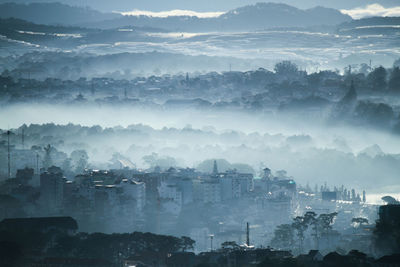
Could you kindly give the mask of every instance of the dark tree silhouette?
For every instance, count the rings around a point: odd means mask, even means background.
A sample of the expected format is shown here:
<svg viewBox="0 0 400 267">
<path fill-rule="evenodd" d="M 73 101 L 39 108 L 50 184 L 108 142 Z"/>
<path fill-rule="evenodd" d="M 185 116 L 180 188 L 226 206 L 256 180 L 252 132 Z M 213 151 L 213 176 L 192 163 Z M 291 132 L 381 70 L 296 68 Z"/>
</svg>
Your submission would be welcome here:
<svg viewBox="0 0 400 267">
<path fill-rule="evenodd" d="M 399 93 L 400 93 L 400 68 L 398 67 L 394 67 L 390 74 L 389 80 L 388 83 L 388 89 L 394 92 Z"/>
<path fill-rule="evenodd" d="M 278 63 L 277 63 L 274 68 L 274 70 L 277 74 L 282 75 L 289 75 L 287 76 L 296 75 L 298 72 L 298 66 L 290 61 L 283 61 Z"/>
<path fill-rule="evenodd" d="M 374 69 L 373 71 L 369 73 L 367 77 L 370 88 L 371 89 L 375 91 L 382 91 L 386 89 L 387 85 L 386 79 L 387 77 L 387 72 L 385 68 L 381 66 L 379 67 Z"/>
<path fill-rule="evenodd" d="M 302 253 L 303 249 L 303 244 L 305 237 L 305 233 L 308 227 L 308 222 L 305 218 L 304 216 L 298 216 L 293 219 L 292 227 L 296 230 L 299 244 L 299 253 Z"/>
<path fill-rule="evenodd" d="M 188 237 L 184 236 L 182 236 L 181 239 L 181 248 L 183 252 L 187 250 L 193 250 L 194 248 L 195 241 L 192 239 Z"/>
<path fill-rule="evenodd" d="M 271 246 L 275 248 L 284 249 L 289 249 L 293 246 L 294 242 L 294 229 L 291 224 L 281 224 L 283 225 L 278 225 L 274 232 L 274 236 L 272 240 L 271 241 Z"/>
</svg>

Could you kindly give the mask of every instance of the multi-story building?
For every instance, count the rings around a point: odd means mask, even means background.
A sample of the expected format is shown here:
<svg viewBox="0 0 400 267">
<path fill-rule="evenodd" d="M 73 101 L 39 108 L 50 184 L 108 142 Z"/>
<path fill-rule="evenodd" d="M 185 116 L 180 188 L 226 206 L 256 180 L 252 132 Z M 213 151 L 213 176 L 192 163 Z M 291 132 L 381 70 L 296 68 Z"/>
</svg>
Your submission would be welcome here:
<svg viewBox="0 0 400 267">
<path fill-rule="evenodd" d="M 123 179 L 120 184 L 119 186 L 123 189 L 123 194 L 128 197 L 133 198 L 136 202 L 136 210 L 139 212 L 143 212 L 146 202 L 146 191 L 145 193 L 146 188 L 145 183 L 127 179 Z"/>
<path fill-rule="evenodd" d="M 179 204 L 180 205 L 182 205 L 182 192 L 177 185 L 173 184 L 170 184 L 164 181 L 163 181 L 159 187 L 158 187 L 160 199 L 167 199 L 175 202 Z"/>
<path fill-rule="evenodd" d="M 48 170 L 40 175 L 40 183 L 41 201 L 44 213 L 48 215 L 52 215 L 59 214 L 62 210 L 63 206 L 63 202 L 64 182 L 63 174 L 60 168 L 52 166 Z"/>
<path fill-rule="evenodd" d="M 218 179 L 209 179 L 208 180 L 202 181 L 201 184 L 201 197 L 204 203 L 220 203 L 222 199 L 221 196 L 221 185 Z"/>
</svg>

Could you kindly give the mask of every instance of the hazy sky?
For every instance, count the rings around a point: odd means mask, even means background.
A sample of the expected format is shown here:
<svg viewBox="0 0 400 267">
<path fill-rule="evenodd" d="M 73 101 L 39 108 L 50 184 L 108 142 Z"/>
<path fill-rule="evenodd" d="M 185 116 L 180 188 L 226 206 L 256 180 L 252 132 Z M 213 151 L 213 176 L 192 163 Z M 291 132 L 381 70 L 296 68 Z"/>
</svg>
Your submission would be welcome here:
<svg viewBox="0 0 400 267">
<path fill-rule="evenodd" d="M 277 2 L 286 3 L 301 8 L 310 8 L 318 5 L 340 9 L 350 9 L 358 7 L 364 7 L 370 4 L 380 4 L 386 8 L 396 6 L 400 6 L 400 0 L 314 0 L 277 0 L 273 1 L 251 0 L 177 0 L 116 0 L 112 1 L 106 0 L 13 0 L 0 0 L 1 3 L 10 2 L 26 3 L 29 2 L 61 2 L 73 5 L 83 5 L 90 6 L 96 9 L 104 11 L 127 11 L 135 9 L 154 11 L 162 11 L 174 9 L 182 9 L 198 11 L 225 11 L 250 4 L 253 4 L 259 2 Z"/>
</svg>

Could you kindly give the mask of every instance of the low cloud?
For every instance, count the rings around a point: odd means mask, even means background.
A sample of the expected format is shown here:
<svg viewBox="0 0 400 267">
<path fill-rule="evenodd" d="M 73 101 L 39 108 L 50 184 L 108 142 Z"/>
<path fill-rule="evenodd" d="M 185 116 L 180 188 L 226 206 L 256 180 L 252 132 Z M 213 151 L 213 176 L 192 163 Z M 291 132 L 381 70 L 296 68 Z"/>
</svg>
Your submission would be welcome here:
<svg viewBox="0 0 400 267">
<path fill-rule="evenodd" d="M 167 11 L 154 12 L 152 11 L 136 10 L 136 9 L 132 11 L 122 12 L 118 12 L 121 14 L 127 16 L 142 16 L 157 17 L 164 18 L 174 16 L 186 16 L 204 18 L 210 18 L 217 17 L 225 13 L 226 12 L 199 12 L 188 10 L 179 10 L 179 9 Z"/>
<path fill-rule="evenodd" d="M 354 19 L 358 19 L 366 17 L 380 16 L 381 17 L 400 16 L 400 6 L 388 8 L 386 8 L 379 4 L 373 4 L 369 5 L 365 6 L 367 7 L 362 7 L 351 9 L 342 9 L 341 12 L 350 16 Z"/>
</svg>

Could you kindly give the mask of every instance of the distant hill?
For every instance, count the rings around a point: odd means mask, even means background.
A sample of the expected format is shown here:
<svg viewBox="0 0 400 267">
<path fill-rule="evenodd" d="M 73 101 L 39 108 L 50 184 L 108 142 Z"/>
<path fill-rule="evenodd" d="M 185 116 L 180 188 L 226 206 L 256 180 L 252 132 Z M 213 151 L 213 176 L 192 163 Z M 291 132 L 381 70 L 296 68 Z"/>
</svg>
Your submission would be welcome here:
<svg viewBox="0 0 400 267">
<path fill-rule="evenodd" d="M 14 33 L 20 31 L 30 32 L 35 33 L 52 33 L 56 32 L 61 33 L 70 33 L 79 32 L 83 30 L 78 27 L 65 26 L 57 25 L 52 25 L 38 24 L 30 22 L 25 20 L 13 18 L 9 18 L 7 19 L 0 19 L 0 32 L 3 34 L 7 32 Z M 37 34 L 40 35 L 42 34 Z"/>
<path fill-rule="evenodd" d="M 113 28 L 125 25 L 146 26 L 161 28 L 173 31 L 239 31 L 258 30 L 277 27 L 305 27 L 321 25 L 336 25 L 345 22 L 351 21 L 351 17 L 340 12 L 334 9 L 319 7 L 303 10 L 285 4 L 269 3 L 259 3 L 254 5 L 250 5 L 232 10 L 216 18 L 203 18 L 183 16 L 171 17 L 164 18 L 144 16 L 126 16 L 111 20 L 101 22 L 96 24 L 92 23 L 86 26 L 106 28 Z"/>
<path fill-rule="evenodd" d="M 305 27 L 321 25 L 336 25 L 345 22 L 351 21 L 351 18 L 334 9 L 320 7 L 304 10 L 296 8 L 286 4 L 268 3 L 259 3 L 238 8 L 225 13 L 219 17 L 213 18 L 203 18 L 184 16 L 178 16 L 162 18 L 158 17 L 140 16 L 124 16 L 112 13 L 103 13 L 87 8 L 73 7 L 57 3 L 38 3 L 29 5 L 21 4 L 6 4 L 0 5 L 0 18 L 8 18 L 12 17 L 42 24 L 54 24 L 73 25 L 86 27 L 107 29 L 127 26 L 160 28 L 172 31 L 245 31 L 258 30 L 276 27 Z"/>
<path fill-rule="evenodd" d="M 43 44 L 48 45 L 55 42 L 59 45 L 65 46 L 66 45 L 71 45 L 71 41 L 75 39 L 80 39 L 83 33 L 84 34 L 99 32 L 99 30 L 89 29 L 84 29 L 77 27 L 66 26 L 56 25 L 51 25 L 37 24 L 23 20 L 12 18 L 7 19 L 0 19 L 0 34 L 6 38 L 19 42 L 24 42 L 38 44 Z"/>
<path fill-rule="evenodd" d="M 319 7 L 303 10 L 285 4 L 269 3 L 259 3 L 243 7 L 232 10 L 216 19 L 221 23 L 227 24 L 236 28 L 240 28 L 242 24 L 254 28 L 287 27 L 305 27 L 319 25 L 335 25 L 352 19 L 348 16 L 343 14 L 339 11 L 334 9 Z"/>
<path fill-rule="evenodd" d="M 348 28 L 364 26 L 381 25 L 400 25 L 400 17 L 369 17 L 371 18 L 366 18 L 354 20 L 340 24 L 339 27 L 344 28 Z"/>
<path fill-rule="evenodd" d="M 323 25 L 336 25 L 340 23 L 352 21 L 351 17 L 342 13 L 336 9 L 321 7 L 322 6 L 318 6 L 313 8 L 306 10 L 306 14 L 307 12 L 311 17 L 311 18 L 316 20 L 317 21 L 322 22 Z"/>
<path fill-rule="evenodd" d="M 147 37 L 146 33 L 153 32 L 163 32 L 163 30 L 146 27 L 128 27 L 121 31 L 117 29 L 104 30 L 98 29 L 84 28 L 75 26 L 38 24 L 19 19 L 12 18 L 4 19 L 0 19 L 0 36 L 5 37 L 1 39 L 2 45 L 11 43 L 16 44 L 18 43 L 28 45 L 43 45 L 47 47 L 72 48 L 82 45 L 94 43 L 109 43 L 137 40 L 135 41 L 146 41 L 151 37 Z"/>
<path fill-rule="evenodd" d="M 349 34 L 358 34 L 362 35 L 365 34 L 369 35 L 374 34 L 384 34 L 391 35 L 400 33 L 400 17 L 370 17 L 372 18 L 367 18 L 355 20 L 348 22 L 343 23 L 337 26 L 338 33 Z"/>
<path fill-rule="evenodd" d="M 111 13 L 102 13 L 89 8 L 75 7 L 57 3 L 36 3 L 26 4 L 6 3 L 4 4 L 0 4 L 0 18 L 14 18 L 21 19 L 40 24 L 53 24 L 74 25 L 78 25 L 82 23 L 86 23 L 114 19 L 119 17 L 122 15 Z"/>
</svg>

